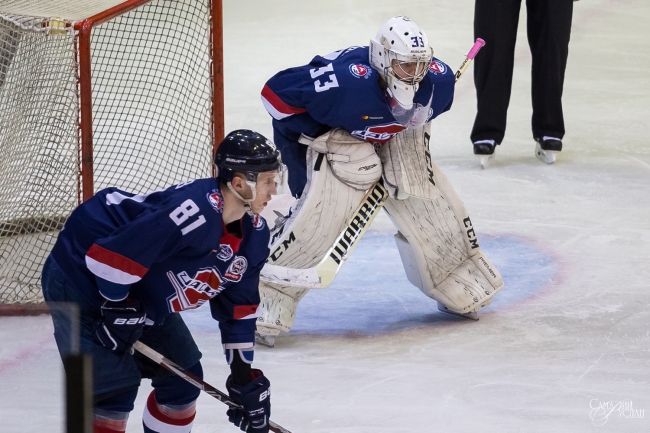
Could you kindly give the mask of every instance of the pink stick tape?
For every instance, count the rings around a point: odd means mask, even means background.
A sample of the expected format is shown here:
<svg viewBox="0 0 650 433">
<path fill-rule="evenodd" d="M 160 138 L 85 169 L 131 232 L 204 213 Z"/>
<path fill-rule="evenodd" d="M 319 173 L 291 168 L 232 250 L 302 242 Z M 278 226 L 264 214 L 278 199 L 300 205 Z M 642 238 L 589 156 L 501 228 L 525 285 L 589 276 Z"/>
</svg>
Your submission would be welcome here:
<svg viewBox="0 0 650 433">
<path fill-rule="evenodd" d="M 485 41 L 481 38 L 477 38 L 476 41 L 471 49 L 467 55 L 467 58 L 471 59 L 475 59 L 474 58 L 481 48 L 485 45 Z"/>
</svg>

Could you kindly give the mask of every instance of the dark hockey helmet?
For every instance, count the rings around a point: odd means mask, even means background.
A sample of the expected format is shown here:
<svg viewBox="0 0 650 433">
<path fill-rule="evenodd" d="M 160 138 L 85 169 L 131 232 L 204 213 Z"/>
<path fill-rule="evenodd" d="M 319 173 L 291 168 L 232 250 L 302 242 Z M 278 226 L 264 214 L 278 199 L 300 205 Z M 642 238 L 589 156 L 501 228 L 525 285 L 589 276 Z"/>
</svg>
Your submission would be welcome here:
<svg viewBox="0 0 650 433">
<path fill-rule="evenodd" d="M 280 153 L 272 142 L 257 132 L 242 129 L 230 132 L 218 146 L 214 161 L 217 168 L 217 177 L 220 183 L 227 184 L 231 181 L 235 173 L 240 173 L 246 176 L 248 182 L 256 182 L 259 173 L 283 169 Z"/>
</svg>

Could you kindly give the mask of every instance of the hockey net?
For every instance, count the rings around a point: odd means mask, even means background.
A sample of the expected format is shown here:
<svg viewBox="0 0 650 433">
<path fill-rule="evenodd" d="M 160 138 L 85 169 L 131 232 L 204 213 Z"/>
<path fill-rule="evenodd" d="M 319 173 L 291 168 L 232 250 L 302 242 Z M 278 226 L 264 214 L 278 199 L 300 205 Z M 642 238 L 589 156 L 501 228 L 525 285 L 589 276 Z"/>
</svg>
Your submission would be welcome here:
<svg viewBox="0 0 650 433">
<path fill-rule="evenodd" d="M 213 91 L 214 67 L 213 50 L 222 48 L 215 45 L 212 14 L 215 7 L 210 0 L 97 1 L 81 0 L 3 0 L 0 5 L 0 310 L 9 311 L 19 305 L 44 305 L 40 285 L 41 268 L 67 217 L 76 206 L 102 188 L 114 186 L 133 192 L 144 192 L 163 188 L 172 184 L 210 175 L 214 136 L 223 133 L 222 113 L 215 110 Z"/>
</svg>

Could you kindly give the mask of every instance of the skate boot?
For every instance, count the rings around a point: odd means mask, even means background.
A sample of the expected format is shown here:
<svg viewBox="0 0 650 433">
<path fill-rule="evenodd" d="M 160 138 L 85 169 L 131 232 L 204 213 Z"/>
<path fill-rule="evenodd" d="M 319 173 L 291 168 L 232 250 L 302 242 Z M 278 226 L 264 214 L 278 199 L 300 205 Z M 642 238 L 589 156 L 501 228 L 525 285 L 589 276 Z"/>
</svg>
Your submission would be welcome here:
<svg viewBox="0 0 650 433">
<path fill-rule="evenodd" d="M 478 158 L 482 168 L 486 168 L 489 163 L 492 159 L 494 155 L 496 144 L 494 140 L 481 140 L 473 142 L 473 149 L 474 153 Z"/>
<path fill-rule="evenodd" d="M 535 153 L 536 157 L 541 161 L 547 164 L 553 164 L 556 160 L 557 153 L 562 150 L 562 142 L 560 138 L 546 136 L 534 138 L 536 142 Z"/>
</svg>

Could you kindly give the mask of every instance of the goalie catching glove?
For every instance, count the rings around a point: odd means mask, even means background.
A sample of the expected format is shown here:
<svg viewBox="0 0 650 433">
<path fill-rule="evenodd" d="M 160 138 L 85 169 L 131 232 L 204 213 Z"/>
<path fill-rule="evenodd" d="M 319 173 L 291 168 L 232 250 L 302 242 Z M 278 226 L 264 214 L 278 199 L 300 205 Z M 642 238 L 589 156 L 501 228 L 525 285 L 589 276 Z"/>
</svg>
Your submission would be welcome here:
<svg viewBox="0 0 650 433">
<path fill-rule="evenodd" d="M 251 433 L 268 433 L 269 429 L 270 410 L 271 406 L 270 401 L 270 382 L 259 369 L 251 369 L 251 382 L 244 386 L 234 383 L 231 376 L 227 379 L 226 386 L 233 401 L 242 406 L 242 408 L 229 408 L 227 414 L 229 421 L 239 428 L 244 432 Z"/>
<path fill-rule="evenodd" d="M 102 319 L 99 320 L 95 328 L 95 335 L 98 341 L 104 346 L 110 350 L 119 353 L 125 352 L 141 337 L 146 318 L 146 314 L 143 307 L 138 300 L 131 299 L 127 299 L 118 302 L 108 301 L 104 302 L 101 308 Z"/>
</svg>

